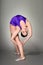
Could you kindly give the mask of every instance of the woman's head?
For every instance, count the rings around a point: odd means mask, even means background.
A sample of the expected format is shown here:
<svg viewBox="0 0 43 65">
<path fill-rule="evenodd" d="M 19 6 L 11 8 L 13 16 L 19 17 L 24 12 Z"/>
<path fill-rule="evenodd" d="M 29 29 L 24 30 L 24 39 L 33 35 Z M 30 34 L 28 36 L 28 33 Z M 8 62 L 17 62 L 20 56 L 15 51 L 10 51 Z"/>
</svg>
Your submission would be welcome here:
<svg viewBox="0 0 43 65">
<path fill-rule="evenodd" d="M 28 33 L 27 27 L 24 27 L 21 32 L 21 36 L 24 37 L 25 37 L 29 34 Z"/>
<path fill-rule="evenodd" d="M 26 37 L 28 34 L 28 30 L 26 26 L 24 26 L 23 28 L 22 26 L 21 35 L 22 37 Z"/>
<path fill-rule="evenodd" d="M 21 36 L 24 37 L 26 37 L 28 34 L 28 32 L 22 33 L 21 31 Z"/>
<path fill-rule="evenodd" d="M 21 29 L 22 27 L 21 31 L 21 35 L 22 37 L 26 37 L 28 35 L 28 31 L 25 23 L 23 22 L 21 22 Z"/>
</svg>

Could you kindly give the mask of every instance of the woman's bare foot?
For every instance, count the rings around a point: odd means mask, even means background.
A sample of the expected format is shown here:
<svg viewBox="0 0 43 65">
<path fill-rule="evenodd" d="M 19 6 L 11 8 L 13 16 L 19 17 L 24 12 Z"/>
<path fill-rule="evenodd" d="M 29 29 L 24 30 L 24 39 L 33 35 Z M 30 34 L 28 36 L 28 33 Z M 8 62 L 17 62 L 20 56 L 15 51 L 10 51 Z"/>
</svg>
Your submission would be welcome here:
<svg viewBox="0 0 43 65">
<path fill-rule="evenodd" d="M 16 60 L 16 61 L 25 60 L 25 57 L 21 57 L 17 59 Z"/>
</svg>

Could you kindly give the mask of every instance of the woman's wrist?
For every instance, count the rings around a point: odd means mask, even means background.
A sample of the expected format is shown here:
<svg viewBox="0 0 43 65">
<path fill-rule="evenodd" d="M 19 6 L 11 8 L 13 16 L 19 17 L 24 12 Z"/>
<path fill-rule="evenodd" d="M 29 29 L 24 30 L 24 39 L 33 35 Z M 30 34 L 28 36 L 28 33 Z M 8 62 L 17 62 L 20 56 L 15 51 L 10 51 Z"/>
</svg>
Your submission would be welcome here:
<svg viewBox="0 0 43 65">
<path fill-rule="evenodd" d="M 31 36 L 30 35 L 24 40 L 24 44 L 25 43 L 29 40 Z"/>
</svg>

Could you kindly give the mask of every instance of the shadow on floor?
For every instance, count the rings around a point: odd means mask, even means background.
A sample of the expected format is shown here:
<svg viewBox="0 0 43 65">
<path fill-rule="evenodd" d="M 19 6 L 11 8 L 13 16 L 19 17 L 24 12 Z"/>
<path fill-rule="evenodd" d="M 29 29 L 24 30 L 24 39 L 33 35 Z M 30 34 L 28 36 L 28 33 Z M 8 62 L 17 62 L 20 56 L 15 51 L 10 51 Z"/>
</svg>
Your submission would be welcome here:
<svg viewBox="0 0 43 65">
<path fill-rule="evenodd" d="M 43 53 L 43 52 L 37 51 L 32 51 L 30 52 L 25 52 L 26 57 L 28 55 L 39 55 Z"/>
</svg>

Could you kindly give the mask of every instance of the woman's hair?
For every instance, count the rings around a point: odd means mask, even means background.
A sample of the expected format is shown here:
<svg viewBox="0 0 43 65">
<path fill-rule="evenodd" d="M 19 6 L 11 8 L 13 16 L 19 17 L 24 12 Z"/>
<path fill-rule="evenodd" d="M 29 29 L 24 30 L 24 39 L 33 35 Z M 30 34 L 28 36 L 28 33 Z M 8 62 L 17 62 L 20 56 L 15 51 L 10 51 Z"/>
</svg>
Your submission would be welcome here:
<svg viewBox="0 0 43 65">
<path fill-rule="evenodd" d="M 21 31 L 21 36 L 24 37 L 25 37 L 29 34 L 28 33 L 25 35 L 24 36 L 22 32 Z"/>
</svg>

